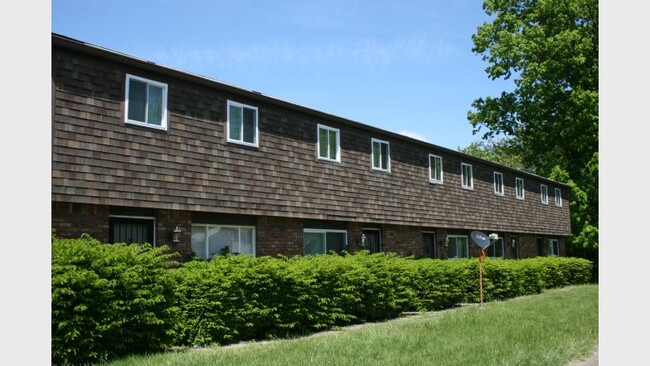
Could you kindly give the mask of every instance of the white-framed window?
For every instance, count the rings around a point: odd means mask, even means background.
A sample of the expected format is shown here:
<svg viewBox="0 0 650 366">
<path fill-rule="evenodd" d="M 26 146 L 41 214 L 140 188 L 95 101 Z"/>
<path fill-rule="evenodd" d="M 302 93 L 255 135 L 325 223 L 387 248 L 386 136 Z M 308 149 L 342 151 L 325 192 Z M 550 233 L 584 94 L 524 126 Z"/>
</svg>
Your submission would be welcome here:
<svg viewBox="0 0 650 366">
<path fill-rule="evenodd" d="M 548 249 L 549 247 L 548 254 L 551 256 L 558 256 L 559 254 L 559 241 L 556 239 L 549 239 L 548 242 Z"/>
<path fill-rule="evenodd" d="M 448 235 L 446 239 L 447 249 L 447 258 L 468 258 L 468 237 L 461 235 Z"/>
<path fill-rule="evenodd" d="M 523 200 L 524 198 L 524 180 L 521 178 L 516 178 L 516 198 L 519 199 Z"/>
<path fill-rule="evenodd" d="M 258 135 L 259 137 L 258 120 L 258 108 L 240 103 L 228 100 L 227 105 L 227 141 L 231 142 L 255 147 L 259 147 Z"/>
<path fill-rule="evenodd" d="M 562 202 L 561 189 L 557 188 L 554 189 L 555 197 L 555 205 L 559 207 L 562 207 Z"/>
<path fill-rule="evenodd" d="M 336 162 L 341 162 L 340 149 L 340 133 L 339 129 L 334 128 L 319 124 L 317 126 L 317 136 L 318 134 L 316 150 L 317 150 L 318 159 Z"/>
<path fill-rule="evenodd" d="M 491 258 L 504 258 L 504 242 L 502 237 L 498 237 L 500 238 L 494 241 L 493 241 L 486 251 L 486 255 Z"/>
<path fill-rule="evenodd" d="M 499 172 L 494 172 L 494 193 L 497 195 L 503 196 L 504 195 L 503 174 Z"/>
<path fill-rule="evenodd" d="M 472 165 L 464 163 L 461 163 L 461 175 L 462 187 L 465 189 L 473 189 L 473 180 Z"/>
<path fill-rule="evenodd" d="M 228 253 L 237 254 L 246 254 L 255 256 L 255 227 L 249 226 L 215 225 L 209 224 L 192 224 L 191 242 L 192 250 L 200 259 L 210 259 L 217 255 Z"/>
<path fill-rule="evenodd" d="M 128 74 L 126 74 L 125 91 L 125 123 L 149 127 L 163 130 L 167 130 L 167 100 L 168 88 L 167 84 Z"/>
<path fill-rule="evenodd" d="M 343 251 L 347 246 L 347 230 L 319 229 L 311 229 L 307 228 L 303 230 L 304 252 L 305 255 L 316 254 L 325 254 L 330 251 L 339 252 Z"/>
<path fill-rule="evenodd" d="M 546 185 L 542 184 L 540 184 L 540 190 L 541 200 L 542 204 L 548 204 L 548 190 Z"/>
<path fill-rule="evenodd" d="M 372 169 L 377 170 L 383 171 L 390 172 L 390 151 L 389 142 L 373 138 L 371 139 L 372 153 Z"/>
<path fill-rule="evenodd" d="M 433 154 L 429 154 L 429 181 L 432 183 L 436 183 L 443 184 L 443 162 L 441 157 Z"/>
</svg>

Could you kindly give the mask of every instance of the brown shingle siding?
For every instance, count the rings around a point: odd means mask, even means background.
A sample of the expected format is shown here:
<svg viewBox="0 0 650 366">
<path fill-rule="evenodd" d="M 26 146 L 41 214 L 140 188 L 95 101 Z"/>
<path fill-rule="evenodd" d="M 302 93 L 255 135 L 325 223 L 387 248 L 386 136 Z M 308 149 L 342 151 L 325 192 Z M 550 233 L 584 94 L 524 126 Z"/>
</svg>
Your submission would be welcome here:
<svg viewBox="0 0 650 366">
<path fill-rule="evenodd" d="M 52 197 L 54 201 L 98 203 L 172 209 L 309 219 L 323 219 L 405 225 L 470 229 L 478 226 L 498 230 L 546 234 L 568 235 L 570 231 L 568 216 L 568 191 L 563 187 L 563 207 L 554 206 L 554 183 L 477 161 L 435 146 L 415 142 L 410 143 L 387 132 L 354 126 L 320 114 L 285 108 L 285 104 L 260 101 L 256 96 L 242 97 L 217 84 L 193 83 L 160 73 L 141 70 L 131 64 L 123 64 L 53 46 L 55 93 L 53 127 Z M 168 131 L 161 131 L 125 124 L 123 114 L 124 83 L 126 73 L 168 83 Z M 259 147 L 251 148 L 226 141 L 226 104 L 228 100 L 255 106 L 259 112 Z M 342 155 L 340 164 L 317 160 L 315 127 L 320 123 L 340 130 Z M 371 170 L 371 137 L 389 141 L 391 153 L 391 173 L 384 173 Z M 428 178 L 428 153 L 443 157 L 444 184 L 430 184 Z M 460 162 L 473 164 L 474 190 L 461 189 Z M 493 193 L 493 174 L 495 170 L 503 173 L 505 194 L 502 198 Z M 526 193 L 523 201 L 514 199 L 514 176 L 524 177 Z M 539 182 L 548 184 L 549 205 L 542 205 L 539 198 Z"/>
</svg>

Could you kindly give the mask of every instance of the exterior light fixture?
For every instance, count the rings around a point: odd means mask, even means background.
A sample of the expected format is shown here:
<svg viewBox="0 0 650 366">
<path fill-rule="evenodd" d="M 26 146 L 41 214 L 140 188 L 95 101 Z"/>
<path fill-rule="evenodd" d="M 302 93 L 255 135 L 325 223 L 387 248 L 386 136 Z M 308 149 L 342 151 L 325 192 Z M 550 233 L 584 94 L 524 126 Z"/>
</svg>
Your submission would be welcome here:
<svg viewBox="0 0 650 366">
<path fill-rule="evenodd" d="M 365 234 L 362 233 L 361 238 L 361 247 L 365 249 L 366 243 L 367 238 Z"/>
<path fill-rule="evenodd" d="M 177 225 L 174 230 L 173 233 L 173 242 L 176 243 L 180 242 L 180 236 L 181 230 L 180 226 Z"/>
<path fill-rule="evenodd" d="M 515 247 L 516 243 L 516 239 L 517 238 L 513 237 L 511 239 L 511 246 L 514 247 Z"/>
</svg>

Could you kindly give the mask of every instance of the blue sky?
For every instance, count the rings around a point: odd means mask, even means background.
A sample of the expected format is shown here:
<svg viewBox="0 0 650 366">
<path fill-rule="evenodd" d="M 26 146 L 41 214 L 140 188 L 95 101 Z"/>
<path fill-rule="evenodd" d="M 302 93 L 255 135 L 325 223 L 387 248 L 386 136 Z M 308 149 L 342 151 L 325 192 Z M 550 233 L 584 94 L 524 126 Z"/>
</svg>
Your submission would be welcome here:
<svg viewBox="0 0 650 366">
<path fill-rule="evenodd" d="M 354 0 L 304 1 L 240 1 L 226 0 L 204 1 L 96 1 L 54 0 L 51 4 L 51 28 L 54 32 L 181 70 L 198 74 L 352 120 L 421 139 L 448 148 L 457 149 L 480 139 L 480 134 L 474 135 L 466 117 L 474 99 L 497 94 L 512 87 L 509 81 L 491 81 L 483 70 L 488 65 L 472 52 L 471 36 L 482 23 L 489 20 L 479 0 L 423 1 L 360 1 Z"/>
</svg>

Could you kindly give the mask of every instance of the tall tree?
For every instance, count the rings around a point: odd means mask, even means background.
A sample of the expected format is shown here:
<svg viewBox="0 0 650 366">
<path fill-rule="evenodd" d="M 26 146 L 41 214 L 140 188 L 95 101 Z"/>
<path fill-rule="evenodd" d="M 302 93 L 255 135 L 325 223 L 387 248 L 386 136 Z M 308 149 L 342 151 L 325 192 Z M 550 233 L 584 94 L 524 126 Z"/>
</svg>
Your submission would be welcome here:
<svg viewBox="0 0 650 366">
<path fill-rule="evenodd" d="M 521 149 L 515 139 L 509 139 L 503 138 L 501 139 L 490 139 L 472 142 L 467 147 L 461 148 L 457 148 L 460 152 L 490 161 L 515 169 L 535 173 L 534 169 L 527 166 L 523 163 L 520 153 Z"/>
<path fill-rule="evenodd" d="M 484 128 L 483 139 L 505 137 L 516 141 L 523 164 L 536 172 L 572 185 L 571 201 L 572 205 L 573 248 L 592 250 L 597 249 L 598 205 L 598 0 L 484 0 L 483 8 L 492 21 L 481 24 L 472 38 L 474 46 L 472 50 L 490 65 L 485 70 L 491 79 L 513 79 L 513 90 L 502 92 L 500 96 L 480 98 L 473 102 L 467 117 L 477 134 Z"/>
</svg>

